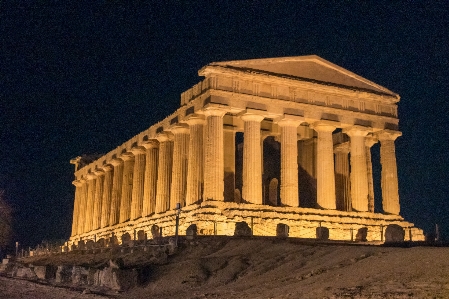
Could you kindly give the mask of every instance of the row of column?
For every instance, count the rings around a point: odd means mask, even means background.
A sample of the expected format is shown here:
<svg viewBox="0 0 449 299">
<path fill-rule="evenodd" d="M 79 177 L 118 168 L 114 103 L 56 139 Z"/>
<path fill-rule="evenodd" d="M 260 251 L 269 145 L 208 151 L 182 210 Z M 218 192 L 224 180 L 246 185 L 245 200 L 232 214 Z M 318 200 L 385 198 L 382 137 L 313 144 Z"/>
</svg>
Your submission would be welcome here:
<svg viewBox="0 0 449 299">
<path fill-rule="evenodd" d="M 223 117 L 227 111 L 215 108 L 206 108 L 203 116 L 193 115 L 183 124 L 177 125 L 170 129 L 170 134 L 163 132 L 156 137 L 157 141 L 150 141 L 123 154 L 81 180 L 74 182 L 76 189 L 72 235 L 75 235 L 176 208 L 176 204 L 189 205 L 204 200 L 224 201 L 224 171 L 225 163 Z M 246 113 L 240 116 L 244 123 L 243 177 L 242 197 L 245 202 L 262 205 L 262 163 L 261 122 L 265 116 L 252 113 Z M 280 193 L 281 205 L 290 206 L 299 206 L 298 186 L 297 139 L 297 128 L 302 122 L 294 118 L 284 118 L 279 121 L 281 150 L 281 180 Z M 332 133 L 337 127 L 324 122 L 317 122 L 311 126 L 317 133 L 317 206 L 324 209 L 336 209 L 336 197 Z M 362 127 L 355 126 L 344 131 L 350 137 L 351 169 L 350 179 L 352 208 L 357 211 L 368 211 L 369 193 L 367 154 L 365 146 L 365 137 L 369 132 Z M 383 132 L 378 135 L 381 142 L 382 183 L 383 207 L 386 213 L 399 214 L 396 161 L 394 150 L 394 141 L 398 134 Z M 336 155 L 336 165 L 340 163 Z"/>
</svg>

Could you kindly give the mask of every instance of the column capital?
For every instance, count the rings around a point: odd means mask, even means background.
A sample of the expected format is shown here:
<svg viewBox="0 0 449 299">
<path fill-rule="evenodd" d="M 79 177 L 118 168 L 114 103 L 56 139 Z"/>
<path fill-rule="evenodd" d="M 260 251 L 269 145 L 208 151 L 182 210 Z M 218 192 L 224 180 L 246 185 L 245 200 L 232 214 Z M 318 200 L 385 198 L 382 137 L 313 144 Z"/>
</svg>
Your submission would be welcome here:
<svg viewBox="0 0 449 299">
<path fill-rule="evenodd" d="M 94 170 L 94 174 L 98 177 L 99 176 L 101 176 L 105 174 L 104 170 L 100 168 L 98 168 Z"/>
<path fill-rule="evenodd" d="M 87 177 L 88 182 L 90 180 L 96 179 L 97 177 L 93 172 L 89 172 L 86 177 Z"/>
<path fill-rule="evenodd" d="M 159 147 L 159 143 L 157 139 L 151 139 L 147 141 L 146 142 L 141 144 L 141 146 L 142 146 L 146 149 L 158 148 Z"/>
<path fill-rule="evenodd" d="M 183 134 L 181 133 L 187 134 L 189 133 L 189 129 L 188 125 L 184 124 L 180 123 L 182 124 L 177 124 L 172 127 L 171 126 L 168 130 L 174 134 Z"/>
<path fill-rule="evenodd" d="M 155 138 L 156 139 L 160 142 L 164 142 L 172 140 L 173 135 L 168 132 L 161 132 L 163 133 L 159 133 Z"/>
<path fill-rule="evenodd" d="M 209 116 L 216 116 L 223 117 L 227 112 L 227 110 L 223 107 L 211 105 L 207 105 L 207 106 L 202 109 L 204 109 L 203 111 L 204 115 Z"/>
<path fill-rule="evenodd" d="M 107 164 L 106 164 L 100 167 L 104 172 L 108 172 L 113 170 L 113 165 L 109 163 Z"/>
<path fill-rule="evenodd" d="M 240 114 L 240 118 L 244 121 L 252 121 L 261 122 L 265 117 L 262 115 L 250 113 L 245 113 L 241 115 Z"/>
<path fill-rule="evenodd" d="M 119 158 L 113 158 L 113 159 L 109 161 L 109 165 L 110 164 L 114 166 L 118 166 L 124 163 L 123 162 L 123 161 L 121 157 Z"/>
<path fill-rule="evenodd" d="M 401 136 L 402 136 L 402 132 L 398 131 L 385 129 L 376 133 L 376 135 L 380 141 L 386 140 L 390 140 L 394 141 L 397 138 Z"/>
<path fill-rule="evenodd" d="M 305 122 L 305 121 L 304 117 L 300 116 L 292 115 L 288 115 L 284 114 L 284 116 L 280 118 L 277 122 L 278 125 L 282 127 L 287 126 L 292 127 L 290 126 L 298 127 L 301 123 Z"/>
<path fill-rule="evenodd" d="M 203 115 L 197 114 L 191 114 L 187 116 L 186 117 L 183 121 L 184 122 L 188 124 L 188 125 L 203 124 L 205 123 L 205 118 Z"/>
<path fill-rule="evenodd" d="M 127 161 L 135 159 L 134 158 L 134 153 L 133 155 L 132 151 L 128 151 L 124 153 L 121 153 L 123 154 L 119 157 L 124 161 Z"/>
<path fill-rule="evenodd" d="M 379 141 L 378 140 L 377 136 L 373 135 L 371 135 L 371 134 L 367 136 L 365 140 L 365 146 L 370 148 L 375 144 Z"/>
<path fill-rule="evenodd" d="M 135 155 L 144 154 L 146 153 L 145 147 L 141 146 L 138 146 L 133 148 L 128 152 L 131 152 L 135 157 Z"/>
<path fill-rule="evenodd" d="M 362 126 L 358 125 L 356 125 L 343 129 L 343 133 L 344 133 L 351 137 L 359 136 L 363 137 L 367 136 L 371 131 L 372 133 L 372 128 Z"/>
<path fill-rule="evenodd" d="M 337 128 L 338 124 L 337 122 L 322 120 L 320 121 L 314 122 L 311 126 L 312 129 L 318 132 L 331 132 L 331 133 Z"/>
<path fill-rule="evenodd" d="M 81 187 L 85 182 L 84 180 L 75 180 L 71 183 L 77 187 Z"/>
</svg>

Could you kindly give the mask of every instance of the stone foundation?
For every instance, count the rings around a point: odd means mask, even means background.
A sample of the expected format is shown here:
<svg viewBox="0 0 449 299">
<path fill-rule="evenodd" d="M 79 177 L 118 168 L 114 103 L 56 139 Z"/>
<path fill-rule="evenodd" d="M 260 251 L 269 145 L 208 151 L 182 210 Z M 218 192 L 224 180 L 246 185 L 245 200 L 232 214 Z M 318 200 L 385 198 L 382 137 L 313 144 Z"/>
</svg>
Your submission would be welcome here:
<svg viewBox="0 0 449 299">
<path fill-rule="evenodd" d="M 242 221 L 247 223 L 255 236 L 276 236 L 276 231 L 278 224 L 288 225 L 289 231 L 289 237 L 300 238 L 318 238 L 317 233 L 319 227 L 327 228 L 329 232 L 329 240 L 354 241 L 360 229 L 367 228 L 366 241 L 384 242 L 386 229 L 390 225 L 398 225 L 404 229 L 404 241 L 425 241 L 424 235 L 421 229 L 414 227 L 414 224 L 406 221 L 400 216 L 366 212 L 347 212 L 332 210 L 321 210 L 308 208 L 288 207 L 276 207 L 265 205 L 241 204 L 216 201 L 207 201 L 200 204 L 196 204 L 183 208 L 180 217 L 180 224 L 179 231 L 180 235 L 185 235 L 188 227 L 194 223 L 197 227 L 198 235 L 222 235 L 233 236 L 235 229 L 235 224 Z M 79 240 L 110 240 L 113 235 L 121 242 L 123 236 L 138 236 L 139 231 L 144 231 L 147 236 L 151 236 L 151 226 L 156 225 L 162 229 L 163 236 L 175 235 L 175 228 L 176 210 L 169 211 L 130 221 L 80 235 L 73 236 L 68 243 L 76 245 Z"/>
</svg>

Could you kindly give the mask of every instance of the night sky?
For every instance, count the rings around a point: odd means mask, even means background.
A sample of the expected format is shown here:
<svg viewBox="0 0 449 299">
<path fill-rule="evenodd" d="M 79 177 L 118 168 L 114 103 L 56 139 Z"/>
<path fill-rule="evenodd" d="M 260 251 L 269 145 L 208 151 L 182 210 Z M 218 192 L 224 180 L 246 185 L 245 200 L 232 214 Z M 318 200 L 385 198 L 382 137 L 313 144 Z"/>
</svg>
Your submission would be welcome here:
<svg viewBox="0 0 449 299">
<path fill-rule="evenodd" d="M 180 105 L 180 93 L 202 80 L 196 73 L 202 66 L 215 61 L 306 55 L 315 54 L 400 94 L 399 111 L 401 136 L 396 142 L 402 216 L 429 232 L 437 222 L 449 236 L 448 137 L 449 81 L 449 3 L 445 1 L 422 4 L 413 2 L 391 5 L 348 4 L 333 6 L 297 1 L 292 2 L 250 1 L 237 2 L 209 1 L 193 4 L 159 4 L 159 0 L 151 4 L 122 5 L 117 1 L 99 1 L 92 4 L 64 3 L 60 1 L 36 1 L 30 4 L 0 1 L 0 187 L 6 190 L 9 201 L 15 209 L 16 239 L 25 245 L 35 245 L 42 240 L 67 239 L 70 234 L 74 194 L 72 158 L 83 154 L 108 152 L 173 112 Z M 379 176 L 379 167 L 375 165 L 375 176 Z M 377 201 L 380 190 L 376 188 Z"/>
</svg>

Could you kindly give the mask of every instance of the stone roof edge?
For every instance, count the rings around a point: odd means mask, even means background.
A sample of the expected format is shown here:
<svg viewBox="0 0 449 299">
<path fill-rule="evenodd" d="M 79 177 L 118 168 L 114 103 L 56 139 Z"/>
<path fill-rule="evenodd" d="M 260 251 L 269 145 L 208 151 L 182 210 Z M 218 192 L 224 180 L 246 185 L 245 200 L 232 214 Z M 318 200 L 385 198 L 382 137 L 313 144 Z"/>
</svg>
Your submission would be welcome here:
<svg viewBox="0 0 449 299">
<path fill-rule="evenodd" d="M 369 89 L 360 88 L 343 85 L 306 78 L 274 73 L 253 69 L 245 67 L 255 72 L 265 73 L 279 77 L 288 78 L 305 81 L 314 82 L 321 84 L 332 85 L 338 87 L 347 88 L 375 93 L 378 94 L 385 95 L 397 98 L 399 102 L 400 97 L 398 94 L 384 87 L 369 80 L 350 71 L 316 55 L 307 55 L 305 56 L 295 56 L 289 57 L 269 58 L 242 60 L 238 60 L 218 62 L 212 62 L 199 70 L 200 76 L 204 68 L 209 66 L 232 67 L 232 66 L 239 70 L 239 65 L 245 64 L 245 65 L 264 62 L 268 63 L 272 63 L 294 61 L 312 61 L 335 70 L 347 76 L 355 79 L 373 87 L 381 90 L 385 93 L 380 92 L 376 92 Z"/>
</svg>

